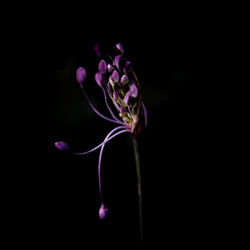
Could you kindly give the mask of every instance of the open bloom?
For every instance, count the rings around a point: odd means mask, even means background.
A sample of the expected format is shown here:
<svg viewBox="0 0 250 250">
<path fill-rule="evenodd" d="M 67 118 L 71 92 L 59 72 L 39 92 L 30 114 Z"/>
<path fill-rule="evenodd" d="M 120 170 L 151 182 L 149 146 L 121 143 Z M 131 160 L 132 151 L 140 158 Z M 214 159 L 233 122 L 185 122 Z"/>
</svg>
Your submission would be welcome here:
<svg viewBox="0 0 250 250">
<path fill-rule="evenodd" d="M 80 86 L 82 91 L 93 110 L 102 118 L 108 121 L 119 125 L 110 131 L 105 138 L 102 143 L 101 143 L 92 149 L 81 153 L 71 152 L 76 155 L 82 155 L 90 153 L 100 148 L 100 151 L 98 163 L 98 174 L 100 195 L 102 200 L 102 203 L 99 212 L 100 219 L 105 218 L 108 213 L 108 209 L 103 200 L 102 194 L 101 175 L 101 163 L 104 146 L 109 141 L 120 134 L 127 132 L 132 134 L 134 136 L 138 136 L 141 132 L 142 127 L 147 125 L 147 114 L 145 106 L 142 101 L 140 86 L 137 78 L 132 68 L 132 63 L 124 58 L 124 49 L 122 43 L 115 44 L 115 52 L 114 56 L 108 55 L 106 62 L 103 58 L 98 65 L 98 71 L 95 75 L 95 80 L 102 90 L 104 95 L 104 100 L 111 117 L 107 117 L 100 113 L 92 103 L 89 98 L 84 88 L 84 82 L 86 79 L 86 71 L 83 67 L 79 67 L 76 72 L 76 79 Z M 64 142 L 61 141 L 54 143 L 58 150 L 65 151 L 70 151 L 69 146 Z M 116 112 L 116 115 L 111 108 L 108 101 L 111 101 Z"/>
</svg>

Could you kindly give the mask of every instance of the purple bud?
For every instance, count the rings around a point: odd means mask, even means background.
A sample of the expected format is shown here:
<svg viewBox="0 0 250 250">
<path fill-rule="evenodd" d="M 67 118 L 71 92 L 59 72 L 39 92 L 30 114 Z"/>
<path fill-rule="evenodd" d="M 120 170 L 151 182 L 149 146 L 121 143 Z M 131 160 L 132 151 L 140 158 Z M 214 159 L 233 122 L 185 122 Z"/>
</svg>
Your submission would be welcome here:
<svg viewBox="0 0 250 250">
<path fill-rule="evenodd" d="M 130 91 L 128 91 L 123 99 L 123 104 L 125 104 L 127 106 L 129 103 L 131 95 Z"/>
<path fill-rule="evenodd" d="M 55 143 L 55 146 L 58 150 L 63 151 L 68 151 L 69 149 L 69 147 L 66 142 L 62 141 L 59 141 Z"/>
<path fill-rule="evenodd" d="M 129 83 L 129 77 L 128 79 L 127 75 L 123 75 L 121 79 L 121 82 L 123 85 Z"/>
<path fill-rule="evenodd" d="M 107 69 L 107 65 L 105 61 L 103 60 L 101 60 L 98 66 L 99 73 L 100 72 L 103 74 L 105 74 Z"/>
<path fill-rule="evenodd" d="M 117 91 L 114 91 L 113 93 L 113 97 L 116 102 L 119 98 L 120 99 L 119 95 Z"/>
<path fill-rule="evenodd" d="M 99 72 L 98 71 L 95 75 L 95 80 L 100 87 L 102 88 L 105 84 L 105 78 L 103 74 Z"/>
<path fill-rule="evenodd" d="M 106 217 L 109 213 L 109 210 L 108 209 L 104 204 L 103 202 L 99 210 L 99 217 L 102 221 L 105 217 L 106 219 Z"/>
<path fill-rule="evenodd" d="M 98 43 L 96 43 L 94 49 L 97 57 L 101 57 L 102 55 L 100 49 L 100 44 Z"/>
<path fill-rule="evenodd" d="M 119 43 L 115 45 L 116 50 L 120 52 L 122 55 L 124 52 L 124 48 L 122 44 L 120 43 Z"/>
<path fill-rule="evenodd" d="M 114 70 L 111 76 L 112 80 L 116 83 L 118 83 L 120 79 L 119 73 L 115 70 Z"/>
<path fill-rule="evenodd" d="M 132 63 L 130 61 L 126 61 L 124 66 L 123 70 L 125 74 L 129 73 L 132 69 Z"/>
<path fill-rule="evenodd" d="M 114 68 L 111 64 L 108 64 L 107 69 L 108 67 L 108 72 L 111 73 L 113 72 Z"/>
<path fill-rule="evenodd" d="M 133 83 L 130 88 L 130 91 L 128 91 L 132 94 L 130 95 L 135 98 L 136 96 L 137 98 L 138 93 L 138 89 L 135 83 Z"/>
<path fill-rule="evenodd" d="M 121 55 L 119 55 L 115 57 L 114 61 L 114 65 L 119 69 L 120 69 L 120 66 L 123 60 L 123 56 Z"/>
<path fill-rule="evenodd" d="M 76 77 L 77 81 L 80 85 L 85 81 L 86 77 L 86 71 L 83 67 L 79 67 L 76 72 Z"/>
</svg>

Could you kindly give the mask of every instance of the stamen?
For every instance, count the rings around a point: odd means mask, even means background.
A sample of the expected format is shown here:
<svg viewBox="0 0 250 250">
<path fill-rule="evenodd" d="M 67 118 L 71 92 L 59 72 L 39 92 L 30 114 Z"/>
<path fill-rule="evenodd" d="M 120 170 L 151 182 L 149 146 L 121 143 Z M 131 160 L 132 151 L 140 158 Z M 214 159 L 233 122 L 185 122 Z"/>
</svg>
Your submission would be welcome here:
<svg viewBox="0 0 250 250">
<path fill-rule="evenodd" d="M 105 145 L 107 141 L 111 139 L 112 137 L 116 136 L 121 133 L 128 132 L 130 132 L 130 130 L 126 129 L 127 130 L 123 130 L 117 133 L 111 137 L 109 139 L 109 135 L 107 135 L 107 137 L 105 139 L 103 144 L 102 145 L 99 156 L 98 167 L 98 172 L 99 186 L 99 190 L 101 199 L 103 200 L 102 194 L 101 179 L 101 163 L 103 151 Z"/>
<path fill-rule="evenodd" d="M 118 135 L 125 132 L 130 132 L 130 131 L 127 127 L 123 126 L 120 126 L 115 128 L 111 131 L 110 131 L 106 137 L 103 142 L 94 148 L 88 151 L 82 152 L 83 153 L 72 152 L 72 154 L 77 155 L 83 155 L 93 152 L 99 148 L 104 144 L 112 139 Z M 120 130 L 118 129 L 125 129 L 121 131 L 120 131 L 115 134 L 111 136 L 112 132 L 113 134 L 116 130 Z M 109 138 L 110 135 L 111 137 Z"/>
<path fill-rule="evenodd" d="M 114 114 L 108 103 L 107 98 L 106 92 L 104 88 L 102 88 L 104 95 L 105 102 L 107 107 L 108 108 L 110 113 L 114 119 L 118 122 L 120 123 L 118 124 L 125 124 L 117 118 Z"/>
<path fill-rule="evenodd" d="M 142 101 L 142 105 L 144 113 L 145 123 L 145 127 L 147 127 L 148 121 L 147 110 L 143 102 Z"/>
<path fill-rule="evenodd" d="M 95 112 L 95 113 L 101 117 L 102 118 L 108 121 L 115 123 L 121 124 L 121 123 L 115 120 L 109 118 L 103 115 L 94 107 L 87 94 L 83 86 L 81 84 L 80 86 L 82 91 L 85 96 L 85 97 L 89 103 L 91 107 Z"/>
</svg>

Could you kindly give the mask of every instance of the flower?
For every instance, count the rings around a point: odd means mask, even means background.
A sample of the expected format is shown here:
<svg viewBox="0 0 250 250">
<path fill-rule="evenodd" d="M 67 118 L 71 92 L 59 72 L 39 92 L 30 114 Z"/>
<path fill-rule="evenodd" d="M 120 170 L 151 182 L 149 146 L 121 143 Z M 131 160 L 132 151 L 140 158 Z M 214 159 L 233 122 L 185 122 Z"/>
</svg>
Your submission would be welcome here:
<svg viewBox="0 0 250 250">
<path fill-rule="evenodd" d="M 143 126 L 147 126 L 147 112 L 144 104 L 142 100 L 140 85 L 138 80 L 132 68 L 132 63 L 124 57 L 124 49 L 122 43 L 115 44 L 115 56 L 108 55 L 107 60 L 101 59 L 98 65 L 98 71 L 95 75 L 95 81 L 102 90 L 104 95 L 104 100 L 108 110 L 112 118 L 107 117 L 100 113 L 94 106 L 88 96 L 82 83 L 86 80 L 86 71 L 83 67 L 79 67 L 76 72 L 76 78 L 85 97 L 94 111 L 102 118 L 108 121 L 119 125 L 110 131 L 105 138 L 102 143 L 101 143 L 92 149 L 81 153 L 71 152 L 76 155 L 84 155 L 92 152 L 100 148 L 100 151 L 98 165 L 98 175 L 100 195 L 102 202 L 99 212 L 99 218 L 104 219 L 109 214 L 109 210 L 103 201 L 101 179 L 101 163 L 104 147 L 106 143 L 115 137 L 125 132 L 130 133 L 134 136 L 138 136 L 141 132 Z M 55 143 L 56 149 L 63 151 L 70 151 L 69 146 L 64 142 L 60 141 Z M 112 103 L 118 114 L 115 115 L 109 104 L 107 96 L 108 96 Z M 99 58 L 102 54 L 99 50 L 100 45 L 94 47 Z"/>
</svg>

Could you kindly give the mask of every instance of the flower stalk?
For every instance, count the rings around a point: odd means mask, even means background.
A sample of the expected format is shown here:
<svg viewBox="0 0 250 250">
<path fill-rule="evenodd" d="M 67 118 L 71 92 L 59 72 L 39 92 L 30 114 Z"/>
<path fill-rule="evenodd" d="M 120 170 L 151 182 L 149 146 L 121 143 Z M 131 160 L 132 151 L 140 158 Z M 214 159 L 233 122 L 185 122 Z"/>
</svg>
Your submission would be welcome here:
<svg viewBox="0 0 250 250">
<path fill-rule="evenodd" d="M 137 179 L 137 185 L 138 199 L 139 217 L 140 236 L 140 239 L 143 240 L 143 225 L 142 208 L 142 200 L 141 177 L 140 164 L 140 160 L 138 146 L 138 142 L 135 136 L 133 136 L 133 144 L 135 160 L 136 167 Z"/>
</svg>

